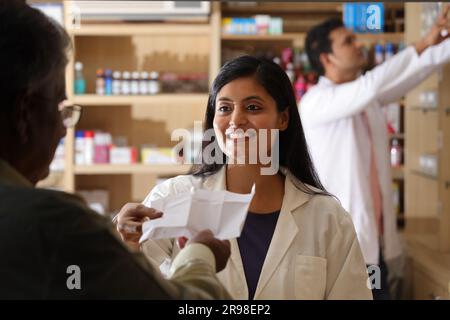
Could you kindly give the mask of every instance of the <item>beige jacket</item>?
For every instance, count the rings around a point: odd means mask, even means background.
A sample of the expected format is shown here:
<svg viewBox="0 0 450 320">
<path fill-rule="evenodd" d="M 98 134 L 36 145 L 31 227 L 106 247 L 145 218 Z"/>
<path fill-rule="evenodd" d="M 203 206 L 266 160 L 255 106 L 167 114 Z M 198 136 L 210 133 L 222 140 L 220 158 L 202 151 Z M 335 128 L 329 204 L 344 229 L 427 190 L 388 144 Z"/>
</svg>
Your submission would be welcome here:
<svg viewBox="0 0 450 320">
<path fill-rule="evenodd" d="M 283 170 L 287 177 L 285 181 L 285 193 L 279 218 L 260 276 L 254 299 L 372 299 L 372 295 L 367 286 L 368 275 L 361 251 L 350 216 L 332 196 L 308 195 L 295 186 L 300 184 L 289 172 Z M 204 178 L 187 175 L 175 177 L 155 187 L 145 200 L 154 200 L 161 197 L 189 191 L 192 187 L 213 190 L 226 190 L 225 166 L 217 174 Z M 248 299 L 248 293 L 242 261 L 236 239 L 231 239 L 231 258 L 226 267 L 218 276 L 224 285 L 235 299 Z M 142 250 L 152 263 L 159 267 L 167 259 L 172 259 L 180 250 L 173 240 L 150 240 L 142 244 Z"/>
</svg>

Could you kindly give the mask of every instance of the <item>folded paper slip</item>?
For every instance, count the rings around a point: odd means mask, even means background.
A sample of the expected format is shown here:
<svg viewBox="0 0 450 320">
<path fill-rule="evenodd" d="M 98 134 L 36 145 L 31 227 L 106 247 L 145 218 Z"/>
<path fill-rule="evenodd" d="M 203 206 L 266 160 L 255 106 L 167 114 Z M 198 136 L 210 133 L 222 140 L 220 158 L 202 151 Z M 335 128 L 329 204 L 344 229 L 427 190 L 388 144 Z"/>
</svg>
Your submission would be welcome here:
<svg viewBox="0 0 450 320">
<path fill-rule="evenodd" d="M 143 225 L 143 234 L 140 239 L 140 244 L 148 239 L 162 239 L 184 237 L 191 238 L 201 231 L 207 229 L 211 230 L 216 238 L 224 240 L 239 237 L 241 233 L 247 214 L 249 206 L 254 194 L 254 186 L 250 194 L 243 194 L 233 193 L 225 190 L 215 191 L 200 189 L 174 195 L 152 201 L 147 201 L 144 205 L 158 210 L 164 213 L 161 218 L 147 221 Z"/>
</svg>

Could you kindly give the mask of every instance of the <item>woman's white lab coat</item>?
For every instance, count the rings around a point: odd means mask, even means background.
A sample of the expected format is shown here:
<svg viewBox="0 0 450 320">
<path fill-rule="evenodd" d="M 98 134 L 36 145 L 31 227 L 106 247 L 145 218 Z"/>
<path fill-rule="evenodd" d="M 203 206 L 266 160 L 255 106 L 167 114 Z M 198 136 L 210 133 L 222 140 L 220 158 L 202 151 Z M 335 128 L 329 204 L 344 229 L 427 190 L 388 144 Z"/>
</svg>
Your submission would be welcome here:
<svg viewBox="0 0 450 320">
<path fill-rule="evenodd" d="M 261 273 L 254 298 L 259 299 L 371 299 L 372 295 L 367 286 L 367 271 L 352 222 L 350 217 L 333 197 L 306 194 L 295 186 L 299 182 L 285 170 L 285 193 L 280 214 Z M 151 200 L 183 192 L 189 192 L 192 187 L 213 190 L 226 190 L 226 176 L 224 167 L 217 173 L 205 178 L 190 176 L 178 176 L 155 187 L 145 201 Z M 231 257 L 225 269 L 218 274 L 219 278 L 235 299 L 248 299 L 248 293 L 243 266 L 237 242 L 235 238 L 231 242 Z M 142 244 L 142 250 L 154 265 L 159 266 L 168 258 L 173 258 L 179 250 L 172 240 L 148 240 Z"/>
<path fill-rule="evenodd" d="M 450 60 L 450 38 L 440 44 L 427 49 L 419 56 L 414 47 L 408 47 L 387 61 L 353 81 L 342 84 L 335 84 L 325 77 L 321 77 L 317 85 L 307 92 L 300 102 L 299 109 L 309 149 L 321 181 L 327 190 L 337 196 L 345 210 L 351 214 L 366 263 L 377 264 L 379 259 L 379 242 L 374 215 L 370 186 L 370 139 L 363 117 L 363 111 L 367 112 L 376 158 L 376 162 L 383 202 L 382 206 L 384 226 L 384 257 L 388 260 L 401 254 L 401 248 L 396 228 L 396 222 L 391 193 L 391 171 L 386 120 L 380 106 L 396 101 L 426 78 L 442 64 Z"/>
</svg>

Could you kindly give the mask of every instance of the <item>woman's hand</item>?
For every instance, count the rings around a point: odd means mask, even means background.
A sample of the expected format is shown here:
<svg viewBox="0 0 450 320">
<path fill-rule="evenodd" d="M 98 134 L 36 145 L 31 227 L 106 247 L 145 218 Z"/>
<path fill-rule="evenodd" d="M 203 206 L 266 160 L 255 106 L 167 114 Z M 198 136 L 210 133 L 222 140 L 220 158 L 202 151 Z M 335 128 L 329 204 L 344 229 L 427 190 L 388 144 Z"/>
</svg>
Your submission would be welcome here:
<svg viewBox="0 0 450 320">
<path fill-rule="evenodd" d="M 123 241 L 133 246 L 138 246 L 139 240 L 142 235 L 142 225 L 145 221 L 162 217 L 162 212 L 155 209 L 146 207 L 140 203 L 126 203 L 121 209 L 119 213 L 116 217 L 117 229 L 120 234 Z"/>
</svg>

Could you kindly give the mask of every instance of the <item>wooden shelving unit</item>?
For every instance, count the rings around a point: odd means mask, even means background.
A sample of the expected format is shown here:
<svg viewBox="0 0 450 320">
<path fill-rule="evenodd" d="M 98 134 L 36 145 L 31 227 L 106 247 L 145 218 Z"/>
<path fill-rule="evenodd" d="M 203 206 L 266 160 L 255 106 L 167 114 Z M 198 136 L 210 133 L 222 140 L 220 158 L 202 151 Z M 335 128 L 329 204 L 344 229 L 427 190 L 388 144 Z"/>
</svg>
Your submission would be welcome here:
<svg viewBox="0 0 450 320">
<path fill-rule="evenodd" d="M 226 34 L 222 34 L 222 40 L 229 41 L 285 41 L 304 40 L 306 37 L 306 33 L 289 33 L 291 34 L 285 33 L 287 34 L 273 35 L 242 35 Z"/>
<path fill-rule="evenodd" d="M 124 96 L 119 95 L 117 96 L 112 95 L 110 96 L 101 96 L 93 94 L 79 95 L 75 95 L 73 98 L 74 103 L 84 106 L 114 106 L 121 105 L 144 104 L 150 104 L 154 105 L 171 103 L 179 105 L 185 104 L 192 105 L 192 104 L 206 106 L 208 98 L 208 94 L 193 94 L 163 94 L 139 96 L 134 96 L 130 95 Z"/>
<path fill-rule="evenodd" d="M 80 26 L 69 28 L 69 29 L 74 36 L 136 36 L 143 35 L 150 36 L 154 35 L 175 36 L 177 37 L 182 36 L 209 36 L 211 32 L 211 26 L 208 24 L 166 24 L 162 23 L 154 24 L 134 24 L 130 23 L 124 24 L 116 23 L 118 24 L 81 24 Z"/>
<path fill-rule="evenodd" d="M 227 41 L 300 41 L 304 42 L 306 37 L 306 33 L 284 33 L 286 34 L 274 35 L 242 35 L 226 34 L 222 34 L 222 40 Z M 358 40 L 359 40 L 365 43 L 379 43 L 392 42 L 396 43 L 404 41 L 404 33 L 366 33 L 364 34 L 357 34 Z"/>
<path fill-rule="evenodd" d="M 446 109 L 450 104 L 450 64 L 446 64 L 439 72 L 435 73 L 408 94 L 406 98 L 405 118 L 406 136 L 405 190 L 406 220 L 405 236 L 409 260 L 412 271 L 407 280 L 412 286 L 411 298 L 422 299 L 450 299 L 450 275 L 449 271 L 450 235 L 450 174 L 450 116 Z M 422 5 L 409 3 L 406 5 L 406 40 L 410 43 L 418 40 L 420 36 L 420 20 L 422 12 Z M 438 97 L 438 107 L 433 109 L 420 107 L 420 93 L 426 90 L 436 90 Z M 426 154 L 434 154 L 438 160 L 437 174 L 433 175 L 423 170 L 420 166 L 420 156 Z"/>
<path fill-rule="evenodd" d="M 417 235 L 406 234 L 408 254 L 410 258 L 413 262 L 414 274 L 412 278 L 413 294 L 413 298 L 420 300 L 446 300 L 450 299 L 450 254 L 446 253 L 443 254 L 439 252 L 436 238 L 425 235 Z"/>
<path fill-rule="evenodd" d="M 191 166 L 190 165 L 174 164 L 134 164 L 128 165 L 106 164 L 98 164 L 94 165 L 75 166 L 74 174 L 79 175 L 115 175 L 138 174 L 149 174 L 159 176 L 173 176 L 186 174 L 189 170 Z"/>
<path fill-rule="evenodd" d="M 405 138 L 405 134 L 403 133 L 394 133 L 396 134 L 391 134 L 390 133 L 389 138 L 394 139 L 403 139 Z"/>
<path fill-rule="evenodd" d="M 273 12 L 273 14 L 299 14 L 304 13 L 308 14 L 312 12 L 333 13 L 342 13 L 342 7 L 340 3 L 334 2 L 327 2 L 318 4 L 314 2 L 305 2 L 300 5 L 294 2 L 281 2 L 277 3 L 266 1 L 268 2 L 259 2 L 255 4 L 250 3 L 250 4 L 241 3 L 237 4 L 231 3 L 226 3 L 226 7 L 222 8 L 224 12 L 236 14 L 246 14 L 250 12 L 254 14 L 265 14 L 268 12 Z"/>
<path fill-rule="evenodd" d="M 402 166 L 400 167 L 392 167 L 392 178 L 398 180 L 403 179 L 404 177 L 404 167 Z"/>
<path fill-rule="evenodd" d="M 68 101 L 84 107 L 83 116 L 78 129 L 99 129 L 128 137 L 131 145 L 145 143 L 156 145 L 160 147 L 168 147 L 168 137 L 174 128 L 190 128 L 194 121 L 202 121 L 208 98 L 208 93 L 177 94 L 162 93 L 152 96 L 99 96 L 94 94 L 95 70 L 100 67 L 121 70 L 137 70 L 141 69 L 161 71 L 192 71 L 208 73 L 210 85 L 220 69 L 222 47 L 232 44 L 247 43 L 274 44 L 287 42 L 302 48 L 306 36 L 306 32 L 290 32 L 280 35 L 222 35 L 221 23 L 222 16 L 233 14 L 244 14 L 253 8 L 226 8 L 219 2 L 213 2 L 211 6 L 211 14 L 208 22 L 150 23 L 82 23 L 78 25 L 71 25 L 69 7 L 65 2 L 66 27 L 74 43 L 74 49 L 67 70 L 66 77 Z M 58 176 L 64 190 L 74 192 L 82 188 L 106 187 L 111 190 L 116 205 L 126 201 L 139 199 L 151 189 L 151 183 L 141 184 L 134 182 L 141 177 L 147 181 L 156 181 L 157 177 L 173 176 L 186 173 L 189 168 L 185 165 L 150 165 L 144 164 L 75 166 L 74 161 L 74 129 L 69 129 L 66 138 L 66 167 L 64 172 Z M 341 5 L 336 3 L 317 4 L 313 3 L 277 3 L 274 10 L 274 3 L 261 3 L 252 14 L 262 14 L 268 10 L 279 16 L 297 14 L 309 16 L 309 12 L 314 12 L 309 18 L 318 20 L 328 16 L 338 16 L 342 14 Z M 85 66 L 85 74 L 88 84 L 88 94 L 74 95 L 73 89 L 74 69 L 74 61 L 82 61 Z M 357 37 L 364 42 L 371 43 L 398 42 L 403 40 L 403 33 L 391 33 L 387 34 L 361 34 Z M 137 196 L 134 191 L 121 197 L 120 190 L 128 187 L 139 191 Z M 392 171 L 395 177 L 401 179 L 404 171 L 400 168 Z"/>
<path fill-rule="evenodd" d="M 191 129 L 195 121 L 202 121 L 209 93 L 162 93 L 155 95 L 100 96 L 95 94 L 95 72 L 97 68 L 110 68 L 115 70 L 172 72 L 177 73 L 207 73 L 211 83 L 220 68 L 220 3 L 211 4 L 212 11 L 208 21 L 133 23 L 122 22 L 114 23 L 90 23 L 72 24 L 69 2 L 64 2 L 66 28 L 74 45 L 67 69 L 66 78 L 68 101 L 83 106 L 83 115 L 76 130 L 100 130 L 109 132 L 114 136 L 125 136 L 130 146 L 150 145 L 161 147 L 169 147 L 173 145 L 170 141 L 170 133 L 177 128 Z M 106 189 L 110 194 L 110 210 L 116 210 L 128 201 L 142 201 L 158 179 L 185 174 L 189 171 L 191 165 L 177 164 L 145 164 L 141 163 L 126 165 L 100 164 L 88 165 L 75 165 L 74 161 L 75 129 L 69 129 L 66 138 L 66 163 L 64 172 L 52 175 L 52 182 L 58 177 L 60 184 L 65 191 L 74 192 L 79 190 Z M 81 61 L 84 65 L 84 75 L 87 82 L 87 94 L 75 95 L 73 91 L 75 61 Z"/>
<path fill-rule="evenodd" d="M 431 174 L 426 172 L 424 172 L 420 170 L 411 169 L 410 172 L 410 173 L 415 175 L 418 176 L 429 179 L 433 180 L 437 180 L 439 176 Z"/>
</svg>

